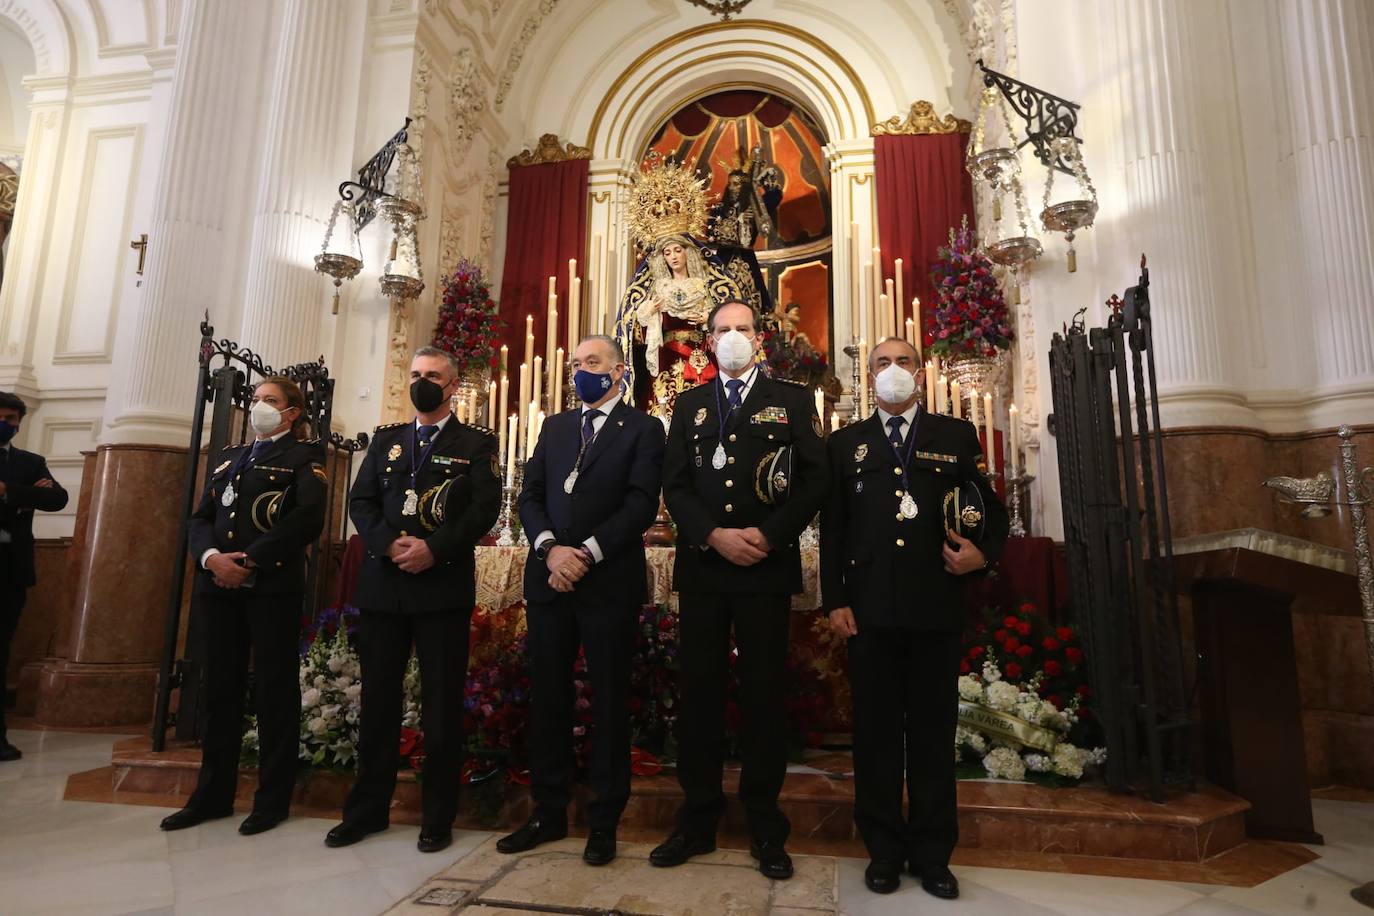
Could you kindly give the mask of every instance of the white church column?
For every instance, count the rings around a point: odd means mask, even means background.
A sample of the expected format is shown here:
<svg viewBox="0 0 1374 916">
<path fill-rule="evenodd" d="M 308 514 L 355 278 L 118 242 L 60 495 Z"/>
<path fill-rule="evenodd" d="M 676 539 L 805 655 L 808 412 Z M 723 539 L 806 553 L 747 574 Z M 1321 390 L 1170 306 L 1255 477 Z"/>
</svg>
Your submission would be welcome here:
<svg viewBox="0 0 1374 916">
<path fill-rule="evenodd" d="M 1235 371 L 1244 304 L 1252 283 L 1244 263 L 1248 253 L 1242 190 L 1238 182 L 1242 153 L 1233 126 L 1238 123 L 1236 88 L 1221 0 L 1118 0 L 1102 11 L 1103 31 L 1116 46 L 1109 59 L 1119 62 L 1121 103 L 1120 141 L 1129 215 L 1120 228 L 1131 250 L 1147 253 L 1151 267 L 1154 337 L 1165 426 L 1254 425 L 1254 417 L 1238 395 Z"/>
<path fill-rule="evenodd" d="M 264 155 L 255 212 L 240 340 L 277 368 L 317 359 L 323 354 L 321 332 L 331 288 L 313 269 L 312 256 L 318 252 L 339 181 L 350 175 L 357 72 L 348 5 L 331 0 L 289 0 L 285 9 L 277 61 L 270 87 L 272 100 L 264 143 Z"/>
<path fill-rule="evenodd" d="M 879 245 L 876 202 L 874 141 L 870 136 L 855 140 L 836 140 L 826 148 L 830 167 L 832 217 L 832 310 L 830 318 L 833 337 L 833 361 L 836 375 L 848 396 L 840 403 L 841 411 L 857 409 L 857 393 L 852 390 L 854 361 L 842 352 L 860 335 L 852 320 L 855 299 L 859 305 L 858 314 L 864 314 L 863 303 L 872 297 L 871 270 L 865 272 L 864 265 L 871 262 L 873 246 Z M 877 339 L 870 328 L 866 342 L 871 349 Z"/>
<path fill-rule="evenodd" d="M 1368 416 L 1374 390 L 1374 9 L 1367 0 L 1281 0 L 1278 16 L 1286 87 L 1287 117 L 1280 119 L 1280 168 L 1292 187 L 1298 225 L 1293 236 L 1299 251 L 1293 262 L 1301 272 L 1302 301 L 1293 306 L 1308 312 L 1316 352 L 1312 361 L 1319 399 L 1324 389 L 1337 398 L 1362 396 L 1363 413 L 1351 413 L 1352 403 L 1331 403 L 1332 415 L 1310 426 L 1354 422 Z"/>
</svg>

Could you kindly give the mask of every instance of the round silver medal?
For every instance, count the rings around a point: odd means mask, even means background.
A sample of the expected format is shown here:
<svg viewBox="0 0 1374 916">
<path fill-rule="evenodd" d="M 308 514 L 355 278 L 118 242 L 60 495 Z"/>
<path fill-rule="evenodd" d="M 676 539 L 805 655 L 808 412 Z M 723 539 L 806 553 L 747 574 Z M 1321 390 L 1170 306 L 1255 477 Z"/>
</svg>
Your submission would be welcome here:
<svg viewBox="0 0 1374 916">
<path fill-rule="evenodd" d="M 726 454 L 722 444 L 718 444 L 712 456 L 712 467 L 717 470 L 721 470 L 726 466 L 727 460 Z"/>
<path fill-rule="evenodd" d="M 233 505 L 236 499 L 236 493 L 233 487 L 233 482 L 228 482 L 221 497 L 221 504 L 225 507 L 229 507 Z"/>
<path fill-rule="evenodd" d="M 918 513 L 918 507 L 915 501 L 909 492 L 905 492 L 902 497 L 899 508 L 902 515 L 908 519 L 915 518 Z"/>
<path fill-rule="evenodd" d="M 566 494 L 572 494 L 578 475 L 578 471 L 574 468 L 570 473 L 565 480 L 563 488 Z"/>
</svg>

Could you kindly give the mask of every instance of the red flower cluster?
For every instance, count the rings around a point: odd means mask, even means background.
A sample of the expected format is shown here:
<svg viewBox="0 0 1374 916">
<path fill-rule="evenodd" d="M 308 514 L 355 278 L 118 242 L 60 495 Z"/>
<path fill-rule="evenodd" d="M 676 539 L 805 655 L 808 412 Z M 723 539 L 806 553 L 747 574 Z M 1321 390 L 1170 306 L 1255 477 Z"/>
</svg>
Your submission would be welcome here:
<svg viewBox="0 0 1374 916">
<path fill-rule="evenodd" d="M 978 246 L 972 231 L 965 220 L 958 231 L 950 229 L 950 244 L 940 248 L 930 274 L 938 301 L 925 313 L 924 348 L 942 356 L 995 356 L 998 349 L 1009 349 L 1013 337 L 1006 303 L 992 273 L 993 264 Z"/>
<path fill-rule="evenodd" d="M 451 274 L 444 278 L 444 290 L 431 345 L 454 355 L 464 370 L 478 371 L 496 368 L 504 323 L 500 320 L 495 302 L 491 297 L 490 283 L 485 279 L 481 267 L 463 258 Z"/>
</svg>

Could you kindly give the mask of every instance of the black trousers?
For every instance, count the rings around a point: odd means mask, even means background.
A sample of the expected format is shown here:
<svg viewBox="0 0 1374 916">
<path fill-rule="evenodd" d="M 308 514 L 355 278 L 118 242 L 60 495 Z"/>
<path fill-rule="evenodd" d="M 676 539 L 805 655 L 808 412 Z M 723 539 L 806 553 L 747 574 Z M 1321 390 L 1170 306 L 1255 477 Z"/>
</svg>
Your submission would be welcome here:
<svg viewBox="0 0 1374 916">
<path fill-rule="evenodd" d="M 681 591 L 680 596 L 679 688 L 681 704 L 677 726 L 679 781 L 686 797 L 678 818 L 678 829 L 694 837 L 713 839 L 726 802 L 722 787 L 725 722 L 731 627 L 735 635 L 743 726 L 740 739 L 743 760 L 739 796 L 745 807 L 751 836 L 758 842 L 785 842 L 791 825 L 776 803 L 786 774 L 785 671 L 790 625 L 790 595 L 781 594 L 742 595 Z"/>
<path fill-rule="evenodd" d="M 424 760 L 421 776 L 423 826 L 432 829 L 448 829 L 456 818 L 464 752 L 463 705 L 468 656 L 471 610 L 452 609 L 416 614 L 386 613 L 362 609 L 358 637 L 362 687 L 357 779 L 344 804 L 343 821 L 368 830 L 386 829 L 398 771 L 404 675 L 413 643 L 420 667 Z"/>
<path fill-rule="evenodd" d="M 926 865 L 947 865 L 958 838 L 957 801 L 953 746 L 957 723 L 957 680 L 961 650 L 959 633 L 861 626 L 857 635 L 848 639 L 848 660 L 852 687 L 855 779 L 855 823 L 872 858 Z M 904 776 L 908 798 L 907 817 L 903 817 L 902 799 Z"/>
<path fill-rule="evenodd" d="M 532 695 L 531 724 L 531 794 L 540 817 L 557 821 L 565 819 L 575 767 L 573 752 L 574 704 L 573 670 L 579 645 L 584 646 L 587 675 L 593 692 L 593 731 L 589 765 L 589 781 L 595 796 L 588 809 L 588 827 L 592 830 L 614 830 L 629 798 L 631 725 L 629 705 L 631 668 L 639 609 L 633 604 L 606 606 L 587 602 L 575 593 L 561 595 L 551 602 L 532 602 L 527 606 L 528 648 Z"/>
<path fill-rule="evenodd" d="M 8 668 L 11 646 L 26 599 L 27 588 L 13 583 L 13 578 L 9 571 L 11 545 L 0 545 L 0 744 L 7 740 L 5 721 L 5 708 L 8 702 Z"/>
<path fill-rule="evenodd" d="M 254 709 L 257 716 L 260 748 L 259 784 L 252 810 L 274 817 L 288 814 L 297 771 L 301 706 L 299 683 L 300 616 L 304 597 L 299 593 L 256 595 L 246 588 L 229 595 L 197 596 L 206 622 L 205 682 L 206 730 L 202 744 L 202 761 L 197 785 L 186 807 L 210 815 L 231 812 L 235 795 L 244 724 L 245 699 L 251 649 L 255 688 Z"/>
</svg>

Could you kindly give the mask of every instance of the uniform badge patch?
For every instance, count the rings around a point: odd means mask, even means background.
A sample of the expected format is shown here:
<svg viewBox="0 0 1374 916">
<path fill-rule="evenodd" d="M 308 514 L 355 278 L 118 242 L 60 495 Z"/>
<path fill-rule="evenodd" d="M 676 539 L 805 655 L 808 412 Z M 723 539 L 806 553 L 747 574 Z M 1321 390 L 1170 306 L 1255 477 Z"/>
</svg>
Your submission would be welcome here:
<svg viewBox="0 0 1374 916">
<path fill-rule="evenodd" d="M 694 419 L 694 425 L 699 426 L 703 425 L 707 419 L 708 413 L 707 409 L 704 407 L 700 407 L 696 413 Z"/>
<path fill-rule="evenodd" d="M 232 460 L 226 460 L 218 466 L 212 473 L 212 475 L 216 475 L 222 472 L 232 464 Z"/>
<path fill-rule="evenodd" d="M 395 443 L 391 447 L 387 454 L 388 460 L 396 460 L 402 455 L 402 448 L 399 443 Z"/>
<path fill-rule="evenodd" d="M 867 443 L 859 443 L 856 447 L 854 454 L 854 461 L 857 463 L 862 463 L 868 454 L 869 448 Z"/>
</svg>

